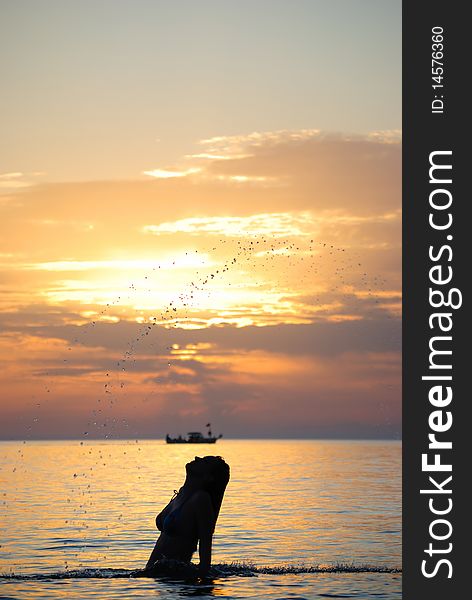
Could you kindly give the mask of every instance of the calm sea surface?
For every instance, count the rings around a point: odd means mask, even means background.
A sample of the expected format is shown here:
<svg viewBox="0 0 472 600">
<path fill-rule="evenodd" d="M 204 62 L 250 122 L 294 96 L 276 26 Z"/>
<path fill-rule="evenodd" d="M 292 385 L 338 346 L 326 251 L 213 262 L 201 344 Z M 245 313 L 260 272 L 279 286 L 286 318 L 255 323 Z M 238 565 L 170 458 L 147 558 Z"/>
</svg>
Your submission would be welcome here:
<svg viewBox="0 0 472 600">
<path fill-rule="evenodd" d="M 0 599 L 98 598 L 102 599 L 209 597 L 288 599 L 348 598 L 369 599 L 401 599 L 401 446 L 400 442 L 366 441 L 220 440 L 214 446 L 167 445 L 162 441 L 120 441 L 0 442 L 1 497 Z M 170 499 L 174 489 L 183 484 L 185 463 L 195 455 L 220 454 L 231 466 L 231 476 L 215 533 L 213 563 L 220 564 L 221 575 L 208 584 L 202 585 L 165 580 L 129 578 L 129 570 L 143 567 L 157 538 L 154 517 Z"/>
</svg>

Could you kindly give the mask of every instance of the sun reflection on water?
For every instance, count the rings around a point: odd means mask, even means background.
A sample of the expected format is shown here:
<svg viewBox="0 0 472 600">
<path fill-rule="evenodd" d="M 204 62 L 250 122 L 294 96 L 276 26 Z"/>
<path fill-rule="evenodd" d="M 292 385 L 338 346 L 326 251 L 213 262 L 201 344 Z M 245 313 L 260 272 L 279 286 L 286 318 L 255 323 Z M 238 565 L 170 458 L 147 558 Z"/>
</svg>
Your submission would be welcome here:
<svg viewBox="0 0 472 600">
<path fill-rule="evenodd" d="M 258 565 L 305 565 L 347 563 L 400 567 L 400 463 L 401 447 L 398 442 L 223 440 L 216 446 L 167 446 L 161 441 L 112 441 L 2 442 L 0 446 L 3 477 L 3 517 L 4 529 L 0 573 L 49 573 L 66 569 L 103 568 L 139 569 L 146 561 L 157 535 L 153 519 L 184 480 L 184 464 L 195 455 L 221 454 L 231 466 L 231 478 L 224 500 L 214 539 L 214 563 L 241 561 Z M 241 582 L 230 579 L 224 581 L 224 589 L 214 586 L 210 595 L 239 595 Z M 303 580 L 302 575 L 294 577 L 297 582 Z"/>
</svg>

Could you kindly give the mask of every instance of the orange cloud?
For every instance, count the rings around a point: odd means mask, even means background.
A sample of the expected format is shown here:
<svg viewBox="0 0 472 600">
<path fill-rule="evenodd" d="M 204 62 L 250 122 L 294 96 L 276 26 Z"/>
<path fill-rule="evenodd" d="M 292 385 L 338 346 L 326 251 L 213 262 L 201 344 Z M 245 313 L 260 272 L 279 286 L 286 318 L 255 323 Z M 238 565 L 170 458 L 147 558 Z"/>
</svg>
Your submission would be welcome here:
<svg viewBox="0 0 472 600">
<path fill-rule="evenodd" d="M 190 419 L 216 417 L 229 434 L 264 433 L 278 435 L 398 435 L 399 427 L 401 256 L 401 153 L 399 132 L 378 132 L 365 136 L 327 134 L 313 128 L 299 131 L 256 132 L 245 136 L 216 137 L 202 142 L 203 152 L 184 157 L 184 167 L 148 170 L 149 180 L 27 185 L 0 196 L 1 223 L 0 254 L 1 357 L 5 365 L 2 376 L 6 419 L 0 434 L 22 436 L 26 423 L 40 436 L 54 435 L 52 424 L 66 435 L 77 435 L 96 421 L 95 436 L 112 426 L 115 435 L 125 435 L 125 423 L 145 435 L 159 434 Z M 4 173 L 2 182 L 24 181 L 22 173 Z M 41 421 L 28 422 L 40 404 Z"/>
</svg>

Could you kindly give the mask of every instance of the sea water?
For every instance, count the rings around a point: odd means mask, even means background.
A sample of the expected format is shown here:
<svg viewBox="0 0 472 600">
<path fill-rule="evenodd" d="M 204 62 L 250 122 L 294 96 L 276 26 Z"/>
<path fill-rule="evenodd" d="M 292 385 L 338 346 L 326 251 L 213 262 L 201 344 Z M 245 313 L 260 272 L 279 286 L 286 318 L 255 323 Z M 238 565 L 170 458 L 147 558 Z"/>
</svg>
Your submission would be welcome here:
<svg viewBox="0 0 472 600">
<path fill-rule="evenodd" d="M 306 599 L 330 598 L 401 599 L 401 443 L 394 441 L 221 440 L 215 445 L 166 445 L 162 440 L 50 441 L 0 442 L 1 498 L 0 599 L 160 598 L 165 600 L 192 596 L 233 598 Z M 184 465 L 195 456 L 222 455 L 231 467 L 231 474 L 214 537 L 213 560 L 220 572 L 212 581 L 199 584 L 168 579 L 130 578 L 132 570 L 144 567 L 158 535 L 153 519 L 184 481 Z"/>
</svg>

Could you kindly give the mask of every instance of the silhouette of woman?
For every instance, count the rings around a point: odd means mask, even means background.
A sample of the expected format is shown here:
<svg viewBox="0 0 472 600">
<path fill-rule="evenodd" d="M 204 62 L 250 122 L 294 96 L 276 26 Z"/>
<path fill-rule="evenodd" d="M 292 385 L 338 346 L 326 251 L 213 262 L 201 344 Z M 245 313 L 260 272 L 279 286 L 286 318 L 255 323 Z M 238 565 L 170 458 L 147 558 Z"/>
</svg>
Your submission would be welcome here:
<svg viewBox="0 0 472 600">
<path fill-rule="evenodd" d="M 167 505 L 156 517 L 156 525 L 161 533 L 146 565 L 146 571 L 165 571 L 169 562 L 178 561 L 189 564 L 198 544 L 200 561 L 197 572 L 198 576 L 203 577 L 207 575 L 211 565 L 212 537 L 229 477 L 230 467 L 220 456 L 207 456 L 203 458 L 197 457 L 186 465 L 186 478 L 184 484 Z"/>
</svg>

